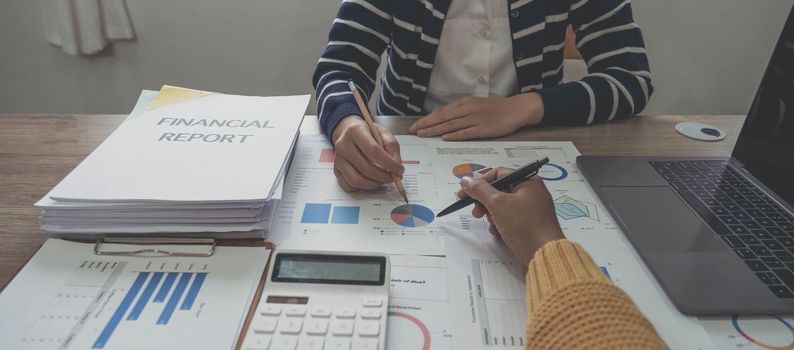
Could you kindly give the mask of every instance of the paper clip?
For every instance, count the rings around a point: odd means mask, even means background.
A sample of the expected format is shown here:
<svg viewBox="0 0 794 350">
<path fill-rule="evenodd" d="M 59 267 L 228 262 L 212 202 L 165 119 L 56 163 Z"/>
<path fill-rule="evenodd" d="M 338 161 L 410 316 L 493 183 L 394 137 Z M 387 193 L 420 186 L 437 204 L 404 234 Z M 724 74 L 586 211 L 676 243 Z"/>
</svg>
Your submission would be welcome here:
<svg viewBox="0 0 794 350">
<path fill-rule="evenodd" d="M 158 257 L 208 257 L 213 255 L 217 244 L 215 239 L 207 238 L 170 238 L 138 237 L 134 238 L 126 237 L 104 237 L 96 242 L 94 249 L 95 255 L 114 256 L 135 256 Z M 204 245 L 208 247 L 208 252 L 182 252 L 157 248 L 145 248 L 123 251 L 101 250 L 104 244 L 116 244 L 146 246 L 151 245 Z"/>
</svg>

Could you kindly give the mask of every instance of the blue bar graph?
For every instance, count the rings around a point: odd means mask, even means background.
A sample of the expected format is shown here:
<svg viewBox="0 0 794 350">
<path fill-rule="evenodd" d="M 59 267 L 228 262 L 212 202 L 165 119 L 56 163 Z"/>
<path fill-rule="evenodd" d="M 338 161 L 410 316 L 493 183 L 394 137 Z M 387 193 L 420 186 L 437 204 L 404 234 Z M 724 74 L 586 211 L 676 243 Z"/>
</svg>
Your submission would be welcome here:
<svg viewBox="0 0 794 350">
<path fill-rule="evenodd" d="M 194 303 L 202 285 L 208 273 L 197 273 L 195 278 L 192 283 L 184 300 L 181 305 L 180 310 L 191 310 L 193 303 Z"/>
<path fill-rule="evenodd" d="M 330 211 L 331 211 L 331 204 L 307 203 L 306 202 L 301 220 L 301 223 L 309 223 L 324 224 L 328 223 Z"/>
<path fill-rule="evenodd" d="M 104 348 L 105 345 L 134 300 L 148 276 L 150 272 L 140 272 L 120 304 L 95 342 L 92 347 L 96 349 Z"/>
<path fill-rule="evenodd" d="M 154 300 L 155 303 L 160 303 L 164 301 L 177 277 L 178 273 L 174 272 L 167 273 L 167 275 L 165 280 L 163 284 L 160 288 Z"/>
<path fill-rule="evenodd" d="M 158 325 L 166 325 L 170 319 L 180 299 L 186 288 L 188 283 L 191 279 L 192 273 L 183 273 L 180 278 L 174 290 L 160 316 L 157 322 Z"/>
<path fill-rule="evenodd" d="M 334 206 L 331 221 L 332 224 L 359 224 L 359 217 L 360 207 L 356 206 Z"/>
<path fill-rule="evenodd" d="M 151 297 L 163 276 L 163 272 L 155 272 L 140 297 L 127 318 L 127 320 L 137 320 L 146 305 Z"/>
</svg>

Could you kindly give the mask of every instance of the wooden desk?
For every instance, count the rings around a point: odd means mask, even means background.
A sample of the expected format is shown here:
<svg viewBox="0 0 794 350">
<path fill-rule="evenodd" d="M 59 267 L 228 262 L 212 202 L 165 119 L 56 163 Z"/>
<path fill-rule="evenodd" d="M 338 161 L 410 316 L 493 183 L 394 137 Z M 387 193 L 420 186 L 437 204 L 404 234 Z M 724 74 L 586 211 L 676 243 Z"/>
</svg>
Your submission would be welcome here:
<svg viewBox="0 0 794 350">
<path fill-rule="evenodd" d="M 48 237 L 39 228 L 38 216 L 40 211 L 32 205 L 43 196 L 86 156 L 102 142 L 123 120 L 123 115 L 0 115 L 0 291 Z M 730 153 L 743 120 L 743 116 L 651 116 L 587 127 L 573 128 L 525 129 L 503 140 L 572 141 L 583 155 L 681 155 L 726 156 Z M 711 124 L 726 131 L 729 136 L 726 140 L 714 143 L 694 141 L 679 135 L 672 127 L 680 121 L 697 121 Z M 407 118 L 379 117 L 375 121 L 399 133 L 406 133 L 412 119 Z"/>
</svg>

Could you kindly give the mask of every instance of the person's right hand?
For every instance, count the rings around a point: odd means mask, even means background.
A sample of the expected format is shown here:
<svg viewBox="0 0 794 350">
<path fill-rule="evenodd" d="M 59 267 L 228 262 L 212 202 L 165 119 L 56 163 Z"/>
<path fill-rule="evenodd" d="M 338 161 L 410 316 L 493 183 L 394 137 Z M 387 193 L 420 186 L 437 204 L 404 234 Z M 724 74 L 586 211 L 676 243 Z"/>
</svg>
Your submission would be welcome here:
<svg viewBox="0 0 794 350">
<path fill-rule="evenodd" d="M 385 128 L 376 125 L 384 145 L 384 147 L 379 146 L 372 134 L 367 124 L 360 116 L 351 115 L 342 119 L 337 125 L 332 134 L 332 141 L 335 147 L 335 156 L 334 171 L 338 183 L 345 191 L 370 190 L 374 189 L 385 183 L 393 182 L 391 173 L 395 173 L 399 176 L 403 175 L 404 169 L 401 160 L 399 144 L 393 134 Z"/>
<path fill-rule="evenodd" d="M 465 193 L 477 201 L 471 215 L 480 218 L 485 215 L 490 223 L 489 229 L 492 234 L 500 236 L 511 251 L 516 259 L 525 266 L 528 266 L 536 251 L 548 242 L 565 238 L 559 225 L 551 196 L 540 177 L 536 176 L 515 186 L 512 193 L 501 192 L 490 185 L 491 181 L 509 174 L 511 170 L 503 168 L 495 169 L 476 179 L 466 177 L 461 180 L 462 189 L 459 196 Z"/>
</svg>

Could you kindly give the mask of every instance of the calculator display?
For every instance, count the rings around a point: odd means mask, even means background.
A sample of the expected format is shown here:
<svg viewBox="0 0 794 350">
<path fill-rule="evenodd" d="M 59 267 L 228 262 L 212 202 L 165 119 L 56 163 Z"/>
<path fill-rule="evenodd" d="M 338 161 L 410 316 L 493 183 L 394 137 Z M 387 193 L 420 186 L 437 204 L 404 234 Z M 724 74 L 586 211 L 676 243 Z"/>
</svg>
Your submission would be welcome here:
<svg viewBox="0 0 794 350">
<path fill-rule="evenodd" d="M 310 283 L 366 285 L 383 285 L 385 281 L 385 274 L 386 258 L 376 256 L 361 256 L 339 255 L 281 253 L 276 256 L 272 281 L 277 282 Z"/>
</svg>

